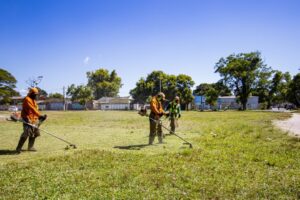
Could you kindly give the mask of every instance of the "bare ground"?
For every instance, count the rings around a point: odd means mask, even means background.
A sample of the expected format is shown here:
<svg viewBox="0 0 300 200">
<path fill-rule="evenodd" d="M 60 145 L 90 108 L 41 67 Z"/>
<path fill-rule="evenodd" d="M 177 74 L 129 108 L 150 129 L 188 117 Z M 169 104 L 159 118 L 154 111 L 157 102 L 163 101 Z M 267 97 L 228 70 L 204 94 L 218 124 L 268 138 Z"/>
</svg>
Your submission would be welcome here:
<svg viewBox="0 0 300 200">
<path fill-rule="evenodd" d="M 298 114 L 294 113 L 291 118 L 290 118 L 286 120 L 278 120 L 274 121 L 275 126 L 276 126 L 283 130 L 288 132 L 291 136 L 299 137 L 300 139 L 300 114 Z"/>
</svg>

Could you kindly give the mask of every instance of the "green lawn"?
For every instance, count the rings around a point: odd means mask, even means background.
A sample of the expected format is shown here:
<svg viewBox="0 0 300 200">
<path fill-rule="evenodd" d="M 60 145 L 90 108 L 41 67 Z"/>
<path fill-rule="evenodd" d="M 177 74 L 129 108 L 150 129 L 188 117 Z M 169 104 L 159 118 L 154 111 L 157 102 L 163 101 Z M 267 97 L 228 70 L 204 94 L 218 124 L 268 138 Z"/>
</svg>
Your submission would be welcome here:
<svg viewBox="0 0 300 200">
<path fill-rule="evenodd" d="M 74 150 L 64 150 L 66 144 L 44 133 L 36 142 L 37 153 L 33 153 L 25 151 L 18 155 L 12 154 L 22 130 L 21 123 L 0 121 L 0 199 L 300 199 L 300 142 L 272 126 L 272 119 L 283 119 L 290 116 L 285 113 L 255 112 L 184 112 L 178 130 L 180 135 L 193 143 L 194 148 L 190 149 L 174 136 L 166 136 L 165 144 L 145 145 L 148 141 L 148 118 L 139 116 L 134 112 L 77 111 L 79 112 L 47 112 L 49 119 L 40 127 L 76 144 L 78 148 Z M 27 148 L 27 142 L 23 148 Z"/>
</svg>

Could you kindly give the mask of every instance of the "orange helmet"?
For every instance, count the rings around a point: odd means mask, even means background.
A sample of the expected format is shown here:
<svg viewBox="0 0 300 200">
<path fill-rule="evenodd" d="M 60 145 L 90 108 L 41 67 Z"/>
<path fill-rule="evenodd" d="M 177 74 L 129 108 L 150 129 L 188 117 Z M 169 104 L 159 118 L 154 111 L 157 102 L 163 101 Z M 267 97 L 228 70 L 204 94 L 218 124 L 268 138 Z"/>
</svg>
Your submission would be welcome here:
<svg viewBox="0 0 300 200">
<path fill-rule="evenodd" d="M 38 89 L 34 87 L 35 88 L 30 88 L 28 95 L 31 94 L 38 94 L 39 93 Z"/>
</svg>

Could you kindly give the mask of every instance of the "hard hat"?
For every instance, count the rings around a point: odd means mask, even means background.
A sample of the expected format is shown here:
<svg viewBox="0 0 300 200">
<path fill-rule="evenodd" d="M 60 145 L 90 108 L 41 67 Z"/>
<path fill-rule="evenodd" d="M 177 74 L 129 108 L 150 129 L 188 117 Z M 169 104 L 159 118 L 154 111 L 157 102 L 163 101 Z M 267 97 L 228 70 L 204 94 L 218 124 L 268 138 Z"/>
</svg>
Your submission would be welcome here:
<svg viewBox="0 0 300 200">
<path fill-rule="evenodd" d="M 176 96 L 174 99 L 174 100 L 179 101 L 180 100 L 179 96 Z"/>
<path fill-rule="evenodd" d="M 28 95 L 29 94 L 38 94 L 39 93 L 38 89 L 34 87 L 35 88 L 30 88 Z"/>
<path fill-rule="evenodd" d="M 163 92 L 159 92 L 157 95 L 157 96 L 163 98 L 161 99 L 165 100 L 165 94 Z"/>
</svg>

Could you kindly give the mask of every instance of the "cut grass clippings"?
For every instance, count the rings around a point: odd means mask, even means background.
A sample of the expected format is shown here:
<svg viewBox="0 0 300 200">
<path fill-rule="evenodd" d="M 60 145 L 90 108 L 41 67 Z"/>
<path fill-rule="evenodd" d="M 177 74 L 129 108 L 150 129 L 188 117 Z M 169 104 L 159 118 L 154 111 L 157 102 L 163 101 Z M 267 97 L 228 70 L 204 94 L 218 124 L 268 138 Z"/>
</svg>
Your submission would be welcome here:
<svg viewBox="0 0 300 200">
<path fill-rule="evenodd" d="M 300 143 L 272 126 L 271 120 L 290 117 L 288 113 L 247 112 L 184 112 L 178 128 L 179 134 L 193 144 L 194 148 L 190 149 L 174 136 L 165 136 L 166 144 L 149 146 L 145 145 L 148 140 L 148 119 L 139 116 L 133 112 L 110 112 L 90 111 L 88 112 L 48 112 L 49 120 L 45 123 L 43 128 L 53 131 L 78 145 L 78 149 L 65 151 L 63 143 L 44 134 L 36 140 L 39 152 L 35 153 L 24 152 L 20 155 L 4 154 L 0 155 L 0 199 L 295 199 L 300 198 Z M 0 150 L 14 150 L 22 126 L 8 122 L 0 122 Z"/>
</svg>

